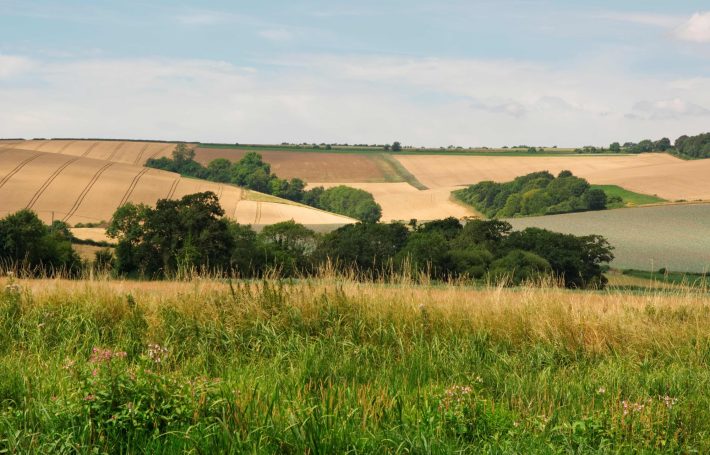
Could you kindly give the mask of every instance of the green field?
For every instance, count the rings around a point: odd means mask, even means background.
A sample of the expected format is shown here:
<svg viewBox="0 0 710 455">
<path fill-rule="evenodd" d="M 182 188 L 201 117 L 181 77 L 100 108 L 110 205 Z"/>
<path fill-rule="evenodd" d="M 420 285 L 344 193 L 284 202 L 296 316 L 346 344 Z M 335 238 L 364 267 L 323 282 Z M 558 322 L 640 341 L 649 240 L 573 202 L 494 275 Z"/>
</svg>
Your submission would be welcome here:
<svg viewBox="0 0 710 455">
<path fill-rule="evenodd" d="M 552 288 L 474 289 L 467 287 L 364 283 L 334 277 L 294 283 L 270 281 L 229 285 L 203 278 L 185 282 L 40 281 L 0 282 L 0 403 L 0 453 L 290 453 L 297 454 L 368 453 L 476 454 L 481 453 L 705 453 L 710 452 L 710 339 L 707 331 L 710 321 L 706 297 L 693 293 L 581 293 Z"/>
<path fill-rule="evenodd" d="M 653 271 L 642 271 L 630 269 L 622 271 L 624 275 L 640 278 L 659 283 L 688 286 L 698 288 L 706 288 L 710 287 L 710 277 L 708 274 L 698 273 L 690 273 L 670 272 L 665 270 Z"/>
<path fill-rule="evenodd" d="M 523 229 L 527 227 L 537 227 L 577 235 L 599 234 L 607 238 L 614 247 L 616 259 L 612 262 L 612 266 L 621 269 L 654 270 L 665 268 L 670 271 L 703 273 L 710 270 L 710 204 L 683 204 L 619 209 L 548 216 L 507 219 L 515 229 Z"/>
<path fill-rule="evenodd" d="M 667 202 L 667 200 L 655 196 L 632 192 L 616 185 L 592 185 L 592 188 L 603 190 L 608 196 L 621 198 L 622 202 L 619 204 L 611 204 L 607 206 L 610 208 L 614 208 L 629 207 Z"/>
</svg>

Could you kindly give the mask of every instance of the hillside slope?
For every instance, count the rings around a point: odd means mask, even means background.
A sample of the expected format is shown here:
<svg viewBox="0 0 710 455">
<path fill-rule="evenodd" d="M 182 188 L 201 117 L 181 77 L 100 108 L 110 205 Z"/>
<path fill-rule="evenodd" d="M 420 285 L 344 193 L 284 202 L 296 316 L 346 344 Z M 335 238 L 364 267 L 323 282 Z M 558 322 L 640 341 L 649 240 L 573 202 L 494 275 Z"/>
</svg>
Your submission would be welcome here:
<svg viewBox="0 0 710 455">
<path fill-rule="evenodd" d="M 291 220 L 305 224 L 319 224 L 338 225 L 354 223 L 350 218 L 290 203 L 290 201 L 262 201 L 257 193 L 247 192 L 235 186 L 181 177 L 177 174 L 114 161 L 103 160 L 87 157 L 94 153 L 105 153 L 108 148 L 104 143 L 100 143 L 87 154 L 70 154 L 46 152 L 21 149 L 0 146 L 0 217 L 25 207 L 35 210 L 44 221 L 58 219 L 73 224 L 81 222 L 94 222 L 109 219 L 117 207 L 126 202 L 153 204 L 160 198 L 179 198 L 187 194 L 204 191 L 212 191 L 218 195 L 227 216 L 241 223 L 259 225 Z M 109 152 L 116 159 L 117 153 Z M 161 150 L 158 145 L 153 150 Z"/>
</svg>

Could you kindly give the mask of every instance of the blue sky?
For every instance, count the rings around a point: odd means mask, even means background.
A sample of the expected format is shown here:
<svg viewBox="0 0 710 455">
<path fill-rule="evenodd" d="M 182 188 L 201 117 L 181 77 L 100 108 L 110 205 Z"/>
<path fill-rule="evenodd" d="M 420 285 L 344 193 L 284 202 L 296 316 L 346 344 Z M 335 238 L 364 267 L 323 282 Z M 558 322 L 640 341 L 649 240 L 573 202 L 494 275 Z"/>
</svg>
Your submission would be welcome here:
<svg viewBox="0 0 710 455">
<path fill-rule="evenodd" d="M 366 1 L 350 2 L 328 1 L 32 1 L 0 0 L 0 137 L 122 137 L 237 142 L 389 142 L 397 140 L 414 145 L 491 146 L 521 144 L 576 146 L 700 132 L 710 128 L 710 4 L 698 1 Z"/>
</svg>

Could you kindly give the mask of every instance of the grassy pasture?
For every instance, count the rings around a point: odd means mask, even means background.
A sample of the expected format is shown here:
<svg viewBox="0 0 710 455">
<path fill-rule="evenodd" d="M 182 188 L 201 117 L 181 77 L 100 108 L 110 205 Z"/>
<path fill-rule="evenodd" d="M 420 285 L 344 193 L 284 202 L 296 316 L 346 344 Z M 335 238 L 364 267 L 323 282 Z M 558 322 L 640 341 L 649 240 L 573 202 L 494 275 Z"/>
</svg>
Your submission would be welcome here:
<svg viewBox="0 0 710 455">
<path fill-rule="evenodd" d="M 592 185 L 592 188 L 603 190 L 607 195 L 621 198 L 622 201 L 620 206 L 616 207 L 609 207 L 612 208 L 628 207 L 669 202 L 666 200 L 656 196 L 632 192 L 616 185 Z"/>
<path fill-rule="evenodd" d="M 539 227 L 554 231 L 579 235 L 599 234 L 607 238 L 614 247 L 616 259 L 612 262 L 612 266 L 622 269 L 655 270 L 662 268 L 673 271 L 702 273 L 710 270 L 710 204 L 678 204 L 588 212 L 548 216 L 508 219 L 515 229 L 523 229 L 527 227 Z"/>
<path fill-rule="evenodd" d="M 710 309 L 707 294 L 684 290 L 659 293 L 573 292 L 553 288 L 475 289 L 454 286 L 360 283 L 332 277 L 308 281 L 227 284 L 205 279 L 182 282 L 61 281 L 48 280 L 0 282 L 5 288 L 0 297 L 0 452 L 14 453 L 85 453 L 106 452 L 157 453 L 547 453 L 631 452 L 704 453 L 710 451 Z"/>
</svg>

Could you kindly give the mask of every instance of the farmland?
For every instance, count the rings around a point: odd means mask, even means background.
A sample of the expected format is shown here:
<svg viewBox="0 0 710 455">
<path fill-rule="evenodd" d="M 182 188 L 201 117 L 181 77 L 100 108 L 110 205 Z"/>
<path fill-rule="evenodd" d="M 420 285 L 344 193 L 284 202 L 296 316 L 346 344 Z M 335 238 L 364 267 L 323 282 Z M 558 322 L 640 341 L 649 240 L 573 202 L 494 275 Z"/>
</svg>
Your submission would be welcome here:
<svg viewBox="0 0 710 455">
<path fill-rule="evenodd" d="M 633 208 L 537 217 L 508 219 L 515 229 L 523 229 L 527 227 L 538 227 L 560 232 L 578 235 L 598 234 L 606 237 L 615 248 L 614 253 L 616 258 L 611 265 L 618 268 L 629 268 L 643 270 L 656 270 L 663 268 L 674 271 L 703 272 L 710 270 L 710 204 L 680 204 L 659 206 Z"/>
<path fill-rule="evenodd" d="M 445 194 L 483 180 L 506 181 L 531 172 L 545 170 L 555 173 L 566 169 L 596 185 L 616 186 L 640 195 L 671 201 L 710 200 L 710 160 L 688 162 L 666 154 L 655 153 L 632 155 L 579 155 L 565 149 L 546 149 L 544 154 L 533 155 L 517 149 L 485 150 L 447 150 L 429 149 L 420 151 L 407 149 L 399 153 L 385 153 L 379 148 L 337 147 L 333 150 L 291 146 L 258 146 L 210 145 L 197 146 L 196 160 L 204 164 L 216 158 L 239 159 L 248 151 L 259 152 L 280 178 L 301 178 L 311 186 L 344 184 L 370 191 L 383 208 L 383 220 L 435 219 L 450 216 L 476 216 L 473 212 L 451 201 Z M 113 161 L 124 164 L 141 165 L 149 158 L 168 156 L 175 144 L 157 142 L 121 141 L 60 140 L 56 141 L 29 141 L 12 143 L 12 147 Z"/>
<path fill-rule="evenodd" d="M 44 221 L 63 220 L 71 224 L 109 220 L 117 207 L 127 202 L 154 204 L 159 198 L 178 198 L 184 195 L 204 191 L 213 191 L 218 196 L 227 216 L 243 223 L 262 225 L 292 219 L 305 224 L 319 224 L 340 225 L 352 222 L 349 218 L 336 215 L 273 198 L 268 201 L 260 200 L 259 194 L 254 192 L 245 193 L 241 188 L 230 185 L 183 178 L 176 174 L 117 161 L 119 151 L 130 152 L 123 161 L 135 161 L 135 156 L 142 156 L 143 149 L 161 153 L 173 145 L 149 143 L 115 142 L 87 142 L 83 152 L 71 149 L 72 141 L 66 141 L 63 145 L 44 142 L 37 144 L 30 142 L 20 144 L 23 148 L 0 148 L 0 216 L 25 208 L 33 209 Z M 42 152 L 43 147 L 58 152 Z"/>
<path fill-rule="evenodd" d="M 386 285 L 327 277 L 290 284 L 274 281 L 227 284 L 201 277 L 188 282 L 155 282 L 35 280 L 9 284 L 0 297 L 0 366 L 0 450 L 12 453 L 138 452 L 261 453 L 424 453 L 659 452 L 706 453 L 710 448 L 710 374 L 707 367 L 709 314 L 706 295 L 690 290 L 582 293 L 551 288 L 477 289 L 454 286 L 416 286 L 403 281 Z"/>
</svg>

